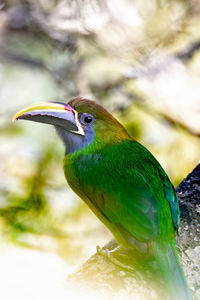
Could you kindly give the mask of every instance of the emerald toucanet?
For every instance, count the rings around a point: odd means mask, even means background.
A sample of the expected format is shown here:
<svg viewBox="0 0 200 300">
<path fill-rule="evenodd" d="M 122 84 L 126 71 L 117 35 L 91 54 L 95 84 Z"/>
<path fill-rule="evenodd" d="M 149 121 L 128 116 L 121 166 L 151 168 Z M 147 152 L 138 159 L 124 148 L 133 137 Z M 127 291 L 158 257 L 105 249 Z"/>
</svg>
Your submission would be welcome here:
<svg viewBox="0 0 200 300">
<path fill-rule="evenodd" d="M 174 232 L 178 230 L 179 222 L 179 204 L 173 186 L 165 172 L 151 153 L 142 145 L 130 137 L 125 128 L 107 111 L 103 107 L 92 101 L 80 98 L 74 98 L 66 104 L 57 102 L 41 103 L 24 108 L 15 115 L 14 119 L 21 119 L 50 124 L 54 125 L 66 148 L 66 154 L 64 160 L 64 170 L 67 181 L 71 187 L 88 205 L 97 216 L 109 229 L 122 247 L 135 248 L 145 253 L 150 245 L 169 294 L 171 300 L 185 300 L 192 299 L 178 258 L 174 237 Z"/>
</svg>

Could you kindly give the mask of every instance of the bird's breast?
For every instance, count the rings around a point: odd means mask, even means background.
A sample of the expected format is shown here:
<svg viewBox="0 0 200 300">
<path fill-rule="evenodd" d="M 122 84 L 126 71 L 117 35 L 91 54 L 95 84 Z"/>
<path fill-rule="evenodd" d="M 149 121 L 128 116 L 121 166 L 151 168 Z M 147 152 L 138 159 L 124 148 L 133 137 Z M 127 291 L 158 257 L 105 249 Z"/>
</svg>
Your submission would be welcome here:
<svg viewBox="0 0 200 300">
<path fill-rule="evenodd" d="M 92 198 L 95 197 L 99 190 L 101 186 L 103 186 L 102 178 L 103 170 L 102 162 L 102 158 L 100 154 L 87 154 L 89 155 L 75 156 L 71 155 L 70 157 L 66 156 L 64 163 L 64 170 L 65 176 L 70 186 L 74 191 L 77 195 L 78 194 L 84 201 L 86 197 Z"/>
</svg>

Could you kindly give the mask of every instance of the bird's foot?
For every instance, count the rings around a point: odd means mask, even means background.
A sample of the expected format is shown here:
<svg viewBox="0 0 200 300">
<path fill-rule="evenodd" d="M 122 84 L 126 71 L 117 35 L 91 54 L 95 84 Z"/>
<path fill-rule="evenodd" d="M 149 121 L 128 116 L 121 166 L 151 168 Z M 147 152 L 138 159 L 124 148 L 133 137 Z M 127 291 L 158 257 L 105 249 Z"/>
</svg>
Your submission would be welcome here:
<svg viewBox="0 0 200 300">
<path fill-rule="evenodd" d="M 124 262 L 121 261 L 121 259 L 126 260 L 124 259 L 129 257 L 128 256 L 123 249 L 119 246 L 111 250 L 104 248 L 99 247 L 101 246 L 97 246 L 96 249 L 98 254 L 103 256 L 107 258 L 109 261 L 118 266 L 130 272 L 135 272 L 135 269 L 129 265 Z"/>
<path fill-rule="evenodd" d="M 110 258 L 113 253 L 118 254 L 119 254 L 120 249 L 121 250 L 120 246 L 116 246 L 115 248 L 111 249 L 103 248 L 105 247 L 96 246 L 97 253 L 100 255 L 104 256 L 108 258 Z"/>
</svg>

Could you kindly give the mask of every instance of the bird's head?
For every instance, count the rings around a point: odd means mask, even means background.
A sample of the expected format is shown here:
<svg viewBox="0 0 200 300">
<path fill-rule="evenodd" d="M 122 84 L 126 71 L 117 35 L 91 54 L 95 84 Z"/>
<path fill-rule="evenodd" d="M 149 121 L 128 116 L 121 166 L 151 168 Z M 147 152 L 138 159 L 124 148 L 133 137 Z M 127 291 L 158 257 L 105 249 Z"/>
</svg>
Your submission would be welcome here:
<svg viewBox="0 0 200 300">
<path fill-rule="evenodd" d="M 59 135 L 64 142 L 66 149 L 66 153 L 70 153 L 78 150 L 91 144 L 95 148 L 101 147 L 107 144 L 112 144 L 121 140 L 130 138 L 124 127 L 106 110 L 95 102 L 87 99 L 78 98 L 74 98 L 67 103 L 53 102 L 34 104 L 23 109 L 16 113 L 13 120 L 17 120 L 21 119 L 54 125 Z"/>
</svg>

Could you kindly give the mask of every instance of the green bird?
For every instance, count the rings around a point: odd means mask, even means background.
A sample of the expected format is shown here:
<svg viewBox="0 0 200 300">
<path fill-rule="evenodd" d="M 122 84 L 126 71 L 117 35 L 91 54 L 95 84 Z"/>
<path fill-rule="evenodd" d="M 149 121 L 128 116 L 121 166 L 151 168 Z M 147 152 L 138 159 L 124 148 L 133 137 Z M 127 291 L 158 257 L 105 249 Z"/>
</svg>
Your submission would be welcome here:
<svg viewBox="0 0 200 300">
<path fill-rule="evenodd" d="M 34 121 L 54 125 L 58 134 L 64 142 L 66 149 L 64 161 L 64 170 L 66 178 L 70 186 L 79 197 L 83 199 L 100 220 L 107 226 L 121 246 L 125 248 L 133 248 L 145 254 L 151 248 L 161 274 L 163 278 L 171 300 L 188 300 L 192 298 L 179 261 L 175 243 L 174 234 L 178 229 L 179 223 L 179 204 L 172 184 L 162 167 L 152 154 L 142 145 L 133 139 L 122 125 L 107 111 L 103 107 L 88 99 L 75 98 L 66 103 L 55 102 L 34 104 L 21 110 L 14 116 L 14 120 L 19 119 Z"/>
</svg>

